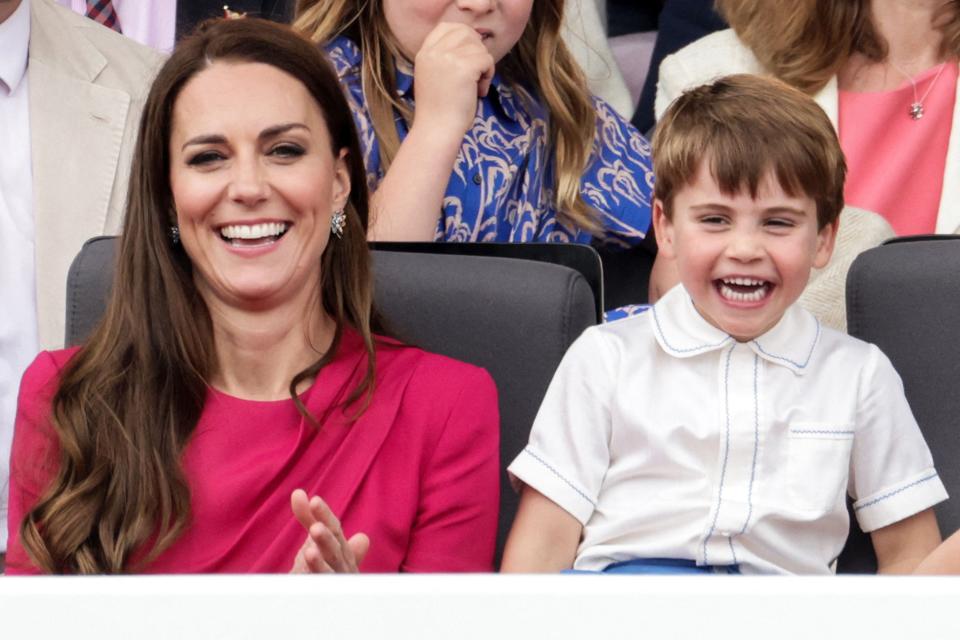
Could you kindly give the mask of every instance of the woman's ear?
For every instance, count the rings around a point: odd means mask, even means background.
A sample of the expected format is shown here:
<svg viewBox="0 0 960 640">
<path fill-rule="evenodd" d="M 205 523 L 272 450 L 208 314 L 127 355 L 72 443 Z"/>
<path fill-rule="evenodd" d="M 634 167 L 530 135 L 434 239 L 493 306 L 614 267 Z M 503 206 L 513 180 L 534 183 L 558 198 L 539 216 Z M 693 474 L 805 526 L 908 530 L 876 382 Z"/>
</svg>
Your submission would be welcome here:
<svg viewBox="0 0 960 640">
<path fill-rule="evenodd" d="M 334 172 L 334 177 L 332 187 L 332 198 L 335 211 L 345 208 L 350 194 L 351 187 L 350 172 L 348 162 L 349 152 L 347 148 L 342 148 L 339 153 L 335 161 Z"/>
<path fill-rule="evenodd" d="M 675 259 L 674 240 L 674 230 L 672 222 L 666 213 L 664 204 L 662 200 L 658 198 L 654 200 L 652 213 L 653 219 L 653 226 L 658 248 L 658 255 L 662 255 L 666 258 Z"/>
</svg>

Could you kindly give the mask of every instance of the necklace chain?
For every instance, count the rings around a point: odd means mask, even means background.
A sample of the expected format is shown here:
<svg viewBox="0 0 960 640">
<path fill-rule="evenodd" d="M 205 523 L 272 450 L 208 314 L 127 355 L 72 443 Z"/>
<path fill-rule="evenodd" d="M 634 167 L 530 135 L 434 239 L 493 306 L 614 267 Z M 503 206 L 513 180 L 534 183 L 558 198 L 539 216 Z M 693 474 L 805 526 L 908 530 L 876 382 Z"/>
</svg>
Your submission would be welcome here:
<svg viewBox="0 0 960 640">
<path fill-rule="evenodd" d="M 920 120 L 924 114 L 924 103 L 946 66 L 946 62 L 940 64 L 940 68 L 922 96 L 918 98 L 917 84 L 913 76 L 911 76 L 895 63 L 891 60 L 888 61 L 890 65 L 910 82 L 913 93 L 913 100 L 908 111 L 909 116 L 914 120 Z"/>
</svg>

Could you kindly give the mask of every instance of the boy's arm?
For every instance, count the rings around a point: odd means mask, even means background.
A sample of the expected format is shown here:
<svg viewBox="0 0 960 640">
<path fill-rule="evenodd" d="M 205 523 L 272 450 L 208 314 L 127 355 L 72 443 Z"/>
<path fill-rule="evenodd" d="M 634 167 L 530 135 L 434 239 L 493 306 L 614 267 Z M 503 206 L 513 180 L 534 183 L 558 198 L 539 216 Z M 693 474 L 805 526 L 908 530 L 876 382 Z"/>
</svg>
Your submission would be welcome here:
<svg viewBox="0 0 960 640">
<path fill-rule="evenodd" d="M 960 530 L 952 535 L 921 562 L 914 572 L 918 574 L 960 574 Z"/>
<path fill-rule="evenodd" d="M 931 507 L 904 519 L 871 532 L 871 538 L 877 558 L 879 574 L 904 574 L 914 572 L 918 567 L 942 541 L 935 514 Z M 960 558 L 956 564 L 960 565 Z"/>
<path fill-rule="evenodd" d="M 572 567 L 579 544 L 582 528 L 580 522 L 565 510 L 536 490 L 524 485 L 518 511 L 507 540 L 500 572 L 508 573 L 513 572 L 533 573 L 542 572 L 558 572 Z"/>
</svg>

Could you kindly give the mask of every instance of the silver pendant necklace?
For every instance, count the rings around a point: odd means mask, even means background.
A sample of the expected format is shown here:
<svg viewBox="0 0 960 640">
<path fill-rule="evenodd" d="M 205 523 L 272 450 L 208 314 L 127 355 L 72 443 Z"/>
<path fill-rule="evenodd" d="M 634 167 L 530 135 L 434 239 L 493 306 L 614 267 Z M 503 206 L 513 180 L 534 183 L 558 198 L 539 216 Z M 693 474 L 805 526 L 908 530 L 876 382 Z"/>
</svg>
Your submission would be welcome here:
<svg viewBox="0 0 960 640">
<path fill-rule="evenodd" d="M 889 64 L 909 81 L 912 87 L 913 95 L 913 100 L 908 111 L 909 116 L 914 120 L 920 120 L 924 115 L 924 103 L 946 66 L 946 62 L 940 64 L 940 68 L 922 96 L 918 98 L 917 84 L 913 77 L 908 74 L 890 59 Z"/>
</svg>

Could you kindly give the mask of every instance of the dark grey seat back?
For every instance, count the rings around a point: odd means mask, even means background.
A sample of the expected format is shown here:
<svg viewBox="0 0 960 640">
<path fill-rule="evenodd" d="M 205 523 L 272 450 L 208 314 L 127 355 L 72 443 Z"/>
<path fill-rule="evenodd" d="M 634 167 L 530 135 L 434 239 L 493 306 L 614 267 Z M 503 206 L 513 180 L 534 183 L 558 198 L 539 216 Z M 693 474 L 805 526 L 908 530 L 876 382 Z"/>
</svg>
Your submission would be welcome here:
<svg viewBox="0 0 960 640">
<path fill-rule="evenodd" d="M 960 236 L 932 236 L 895 239 L 884 245 L 864 252 L 853 263 L 847 279 L 847 315 L 850 334 L 879 346 L 890 359 L 903 380 L 907 398 L 932 453 L 936 467 L 952 498 L 935 508 L 941 529 L 945 536 L 960 528 L 960 373 Z M 847 546 L 841 555 L 838 570 L 845 572 L 873 572 L 877 567 L 870 540 L 853 521 Z"/>
<path fill-rule="evenodd" d="M 501 423 L 501 461 L 503 469 L 525 446 L 535 414 L 554 372 L 569 345 L 587 327 L 596 323 L 596 303 L 590 287 L 580 272 L 558 264 L 497 257 L 374 251 L 376 302 L 397 337 L 428 350 L 482 366 L 491 373 L 499 390 Z M 79 344 L 95 326 L 103 312 L 109 293 L 117 239 L 103 236 L 87 242 L 75 260 L 68 276 L 66 343 Z M 498 560 L 518 502 L 503 472 L 497 554 Z"/>
</svg>

